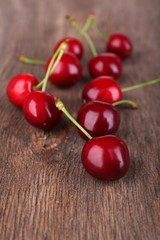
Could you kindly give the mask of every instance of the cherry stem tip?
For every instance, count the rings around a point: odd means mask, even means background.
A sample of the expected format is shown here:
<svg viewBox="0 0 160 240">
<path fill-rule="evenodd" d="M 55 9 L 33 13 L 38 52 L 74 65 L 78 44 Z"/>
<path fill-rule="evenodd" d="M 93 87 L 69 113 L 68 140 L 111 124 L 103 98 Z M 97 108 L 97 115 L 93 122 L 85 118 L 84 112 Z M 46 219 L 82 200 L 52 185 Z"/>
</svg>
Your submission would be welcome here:
<svg viewBox="0 0 160 240">
<path fill-rule="evenodd" d="M 20 55 L 18 59 L 19 59 L 19 61 L 24 63 L 31 64 L 46 65 L 46 61 L 38 60 L 34 59 L 30 59 L 22 55 Z"/>
<path fill-rule="evenodd" d="M 130 105 L 133 109 L 137 109 L 138 108 L 138 104 L 136 102 L 129 100 L 120 100 L 122 101 L 118 101 L 112 104 L 114 106 L 115 106 L 126 103 Z"/>
</svg>

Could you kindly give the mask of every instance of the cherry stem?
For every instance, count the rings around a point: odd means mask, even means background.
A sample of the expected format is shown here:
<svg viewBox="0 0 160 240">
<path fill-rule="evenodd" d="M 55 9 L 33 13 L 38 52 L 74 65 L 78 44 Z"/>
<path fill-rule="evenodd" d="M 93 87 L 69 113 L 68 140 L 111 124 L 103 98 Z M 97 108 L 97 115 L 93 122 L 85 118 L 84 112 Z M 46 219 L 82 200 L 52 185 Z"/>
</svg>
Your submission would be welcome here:
<svg viewBox="0 0 160 240">
<path fill-rule="evenodd" d="M 129 104 L 133 109 L 139 108 L 138 107 L 137 103 L 134 102 L 130 100 L 120 100 L 122 101 L 118 101 L 114 103 L 111 104 L 114 106 L 115 106 L 125 103 Z"/>
<path fill-rule="evenodd" d="M 99 31 L 95 24 L 94 20 L 94 16 L 93 14 L 93 19 L 91 25 L 94 32 L 98 37 L 106 42 L 108 41 L 108 38 L 103 34 Z"/>
<path fill-rule="evenodd" d="M 87 19 L 85 25 L 84 23 L 84 27 L 82 29 L 83 32 L 86 32 L 92 23 L 94 15 L 95 14 L 90 14 Z M 78 34 L 77 38 L 79 39 L 82 35 L 83 34 Z"/>
<path fill-rule="evenodd" d="M 139 88 L 154 84 L 159 83 L 160 82 L 160 78 L 147 82 L 135 85 L 130 87 L 122 88 L 121 91 L 124 92 Z"/>
<path fill-rule="evenodd" d="M 90 139 L 92 139 L 92 136 L 78 123 L 70 114 L 66 109 L 63 103 L 59 98 L 56 102 L 55 100 L 56 107 L 64 113 L 77 127 Z"/>
<path fill-rule="evenodd" d="M 19 57 L 19 61 L 24 62 L 22 63 L 33 64 L 42 65 L 46 65 L 46 61 L 38 60 L 30 59 L 22 55 L 20 56 Z"/>
<path fill-rule="evenodd" d="M 76 20 L 73 20 L 71 16 L 66 16 L 66 18 L 71 25 L 83 36 L 85 37 L 91 49 L 93 56 L 97 56 L 98 54 L 96 50 L 93 42 L 90 37 L 86 32 L 81 29 L 75 21 Z"/>
<path fill-rule="evenodd" d="M 59 46 L 59 47 L 52 57 L 48 67 L 47 71 L 43 80 L 35 87 L 34 86 L 34 90 L 38 90 L 42 85 L 42 92 L 45 92 L 46 87 L 49 76 L 52 74 L 60 60 L 62 56 L 68 45 L 68 43 L 69 39 L 65 41 Z M 53 61 L 54 62 L 54 66 L 53 63 Z M 55 58 L 57 57 L 57 59 Z M 56 62 L 55 60 L 56 59 Z M 53 65 L 53 68 L 52 66 Z"/>
<path fill-rule="evenodd" d="M 37 86 L 33 87 L 34 92 L 36 90 L 37 90 L 42 86 L 43 86 L 42 89 L 42 91 L 45 91 L 47 82 L 49 77 L 51 73 L 49 75 L 49 73 L 48 69 L 51 70 L 51 64 L 53 64 L 53 62 L 57 56 L 60 52 L 60 51 L 59 47 L 53 56 L 51 60 L 48 68 L 46 74 L 44 78 Z"/>
</svg>

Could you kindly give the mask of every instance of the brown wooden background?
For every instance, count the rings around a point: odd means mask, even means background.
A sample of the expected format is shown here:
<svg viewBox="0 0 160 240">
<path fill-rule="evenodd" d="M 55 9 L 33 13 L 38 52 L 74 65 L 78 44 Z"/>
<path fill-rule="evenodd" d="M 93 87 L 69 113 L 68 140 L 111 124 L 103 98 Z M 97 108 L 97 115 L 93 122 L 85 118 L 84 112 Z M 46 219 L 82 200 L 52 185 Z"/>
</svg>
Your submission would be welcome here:
<svg viewBox="0 0 160 240">
<path fill-rule="evenodd" d="M 64 18 L 66 14 L 71 14 L 82 27 L 89 13 L 94 10 L 97 15 L 96 24 L 106 35 L 116 31 L 124 32 L 132 39 L 134 46 L 134 53 L 132 58 L 124 63 L 123 74 L 119 81 L 120 86 L 128 86 L 160 77 L 160 0 L 136 0 L 132 1 L 122 0 L 103 1 L 79 0 L 41 1 L 0 0 L 0 236 L 0 240 L 29 239 L 48 240 L 52 239 L 113 240 L 133 240 L 157 240 L 160 235 L 160 177 L 160 123 L 160 85 L 148 87 L 123 94 L 125 98 L 135 100 L 139 105 L 139 110 L 132 110 L 127 107 L 120 107 L 121 124 L 117 135 L 124 139 L 129 148 L 131 161 L 128 173 L 122 180 L 106 183 L 96 180 L 87 174 L 82 166 L 80 156 L 84 142 L 79 136 L 74 126 L 64 117 L 60 125 L 50 131 L 44 132 L 29 125 L 23 117 L 22 111 L 11 105 L 6 96 L 6 87 L 10 79 L 17 74 L 23 72 L 33 73 L 40 81 L 44 75 L 43 66 L 24 65 L 16 60 L 19 54 L 46 60 L 50 57 L 54 44 L 64 36 L 76 36 L 76 32 L 72 29 Z M 91 55 L 88 45 L 83 40 L 86 52 L 82 62 L 84 69 L 82 81 L 73 88 L 65 90 L 56 88 L 48 83 L 48 91 L 61 98 L 72 115 L 76 116 L 77 110 L 81 104 L 81 89 L 91 79 L 88 74 L 86 64 Z M 99 52 L 105 47 L 103 42 L 94 37 L 94 41 Z"/>
</svg>

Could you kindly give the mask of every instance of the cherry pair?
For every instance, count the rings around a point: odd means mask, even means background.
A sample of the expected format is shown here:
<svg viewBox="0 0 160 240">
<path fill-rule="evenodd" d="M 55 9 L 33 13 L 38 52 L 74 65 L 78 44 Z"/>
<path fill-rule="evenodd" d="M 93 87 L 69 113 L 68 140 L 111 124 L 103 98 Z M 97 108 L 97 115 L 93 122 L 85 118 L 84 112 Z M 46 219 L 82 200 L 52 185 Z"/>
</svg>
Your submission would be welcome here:
<svg viewBox="0 0 160 240">
<path fill-rule="evenodd" d="M 123 140 L 116 136 L 111 135 L 96 137 L 92 138 L 92 137 L 78 122 L 73 119 L 66 109 L 63 104 L 60 100 L 57 100 L 56 105 L 58 109 L 63 111 L 66 115 L 79 129 L 81 133 L 82 134 L 90 140 L 86 142 L 83 148 L 81 156 L 82 161 L 83 165 L 89 174 L 98 179 L 106 181 L 115 180 L 120 178 L 123 177 L 126 173 L 128 169 L 129 165 L 129 154 L 128 149 L 126 145 Z M 117 118 L 118 120 L 118 115 Z"/>
<path fill-rule="evenodd" d="M 119 56 L 120 60 L 124 60 L 128 58 L 132 55 L 133 48 L 131 40 L 124 34 L 120 33 L 115 33 L 111 34 L 108 38 L 98 30 L 95 24 L 95 14 L 91 13 L 93 14 L 90 14 L 83 29 L 85 31 L 89 28 L 90 24 L 95 34 L 100 38 L 106 42 L 106 49 L 105 47 L 106 52 L 109 52 L 114 53 Z"/>
<path fill-rule="evenodd" d="M 60 121 L 61 117 L 61 111 L 57 109 L 53 96 L 45 92 L 47 82 L 50 75 L 56 68 L 58 64 L 61 59 L 66 48 L 67 48 L 68 42 L 63 42 L 50 60 L 50 64 L 48 65 L 48 69 L 44 78 L 39 84 L 38 80 L 30 74 L 25 73 L 17 75 L 16 77 L 12 78 L 7 87 L 7 94 L 9 99 L 15 106 L 22 107 L 24 116 L 29 123 L 39 128 L 45 129 L 50 129 L 56 125 Z M 41 90 L 42 87 L 42 91 L 36 91 Z"/>
<path fill-rule="evenodd" d="M 119 78 L 122 72 L 122 64 L 121 60 L 116 54 L 112 53 L 106 53 L 98 54 L 92 41 L 88 34 L 78 26 L 76 22 L 69 16 L 67 16 L 67 18 L 69 22 L 79 33 L 85 37 L 91 49 L 92 53 L 94 57 L 89 60 L 88 64 L 88 68 L 90 73 L 92 77 L 96 77 L 104 75 L 111 76 L 115 79 L 115 80 Z"/>
</svg>

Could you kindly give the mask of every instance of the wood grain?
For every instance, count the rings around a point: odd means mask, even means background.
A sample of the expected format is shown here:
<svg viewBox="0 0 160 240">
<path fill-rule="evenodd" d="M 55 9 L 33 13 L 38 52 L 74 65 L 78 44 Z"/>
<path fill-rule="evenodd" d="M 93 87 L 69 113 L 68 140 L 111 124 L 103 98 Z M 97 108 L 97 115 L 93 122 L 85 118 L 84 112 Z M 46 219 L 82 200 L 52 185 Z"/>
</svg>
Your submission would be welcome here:
<svg viewBox="0 0 160 240">
<path fill-rule="evenodd" d="M 123 87 L 160 77 L 160 28 L 159 23 L 160 13 L 159 0 L 140 0 L 128 1 L 122 0 L 102 1 L 88 0 L 74 1 L 70 0 L 62 1 L 41 0 L 37 1 L 1 0 L 0 5 L 0 116 L 1 120 L 0 127 L 0 240 L 7 240 L 34 239 L 41 240 L 61 239 L 104 240 L 124 240 L 128 239 L 153 240 L 159 239 L 160 233 L 160 154 L 159 150 L 160 144 L 160 115 L 159 106 L 160 100 L 159 85 L 133 91 L 124 94 L 125 98 L 135 100 L 139 105 L 139 109 L 134 111 L 124 107 L 119 109 L 121 117 L 121 124 L 117 135 L 124 139 L 129 148 L 131 161 L 130 167 L 126 176 L 118 181 L 106 183 L 94 179 L 86 173 L 81 163 L 81 152 L 84 142 L 79 136 L 74 126 L 64 117 L 60 125 L 50 131 L 44 132 L 34 128 L 27 123 L 23 117 L 21 110 L 16 108 L 9 103 L 6 94 L 6 87 L 10 79 L 17 74 L 23 72 L 29 72 L 35 75 L 38 79 L 42 79 L 44 75 L 43 67 L 37 66 L 25 65 L 17 61 L 18 54 L 22 54 L 40 59 L 47 60 L 51 54 L 54 44 L 61 38 L 69 35 L 76 36 L 76 32 L 71 28 L 64 18 L 66 14 L 71 14 L 82 27 L 90 11 L 95 11 L 97 16 L 96 21 L 97 26 L 107 35 L 116 31 L 124 32 L 132 39 L 134 46 L 134 53 L 132 58 L 124 63 L 123 74 L 118 83 Z M 77 110 L 81 104 L 81 90 L 90 79 L 86 65 L 91 53 L 84 40 L 85 54 L 82 62 L 84 70 L 82 81 L 73 88 L 65 90 L 59 89 L 48 83 L 47 91 L 61 97 L 69 111 L 76 117 Z M 90 31 L 98 51 L 103 51 L 104 43 L 96 38 Z"/>
</svg>

